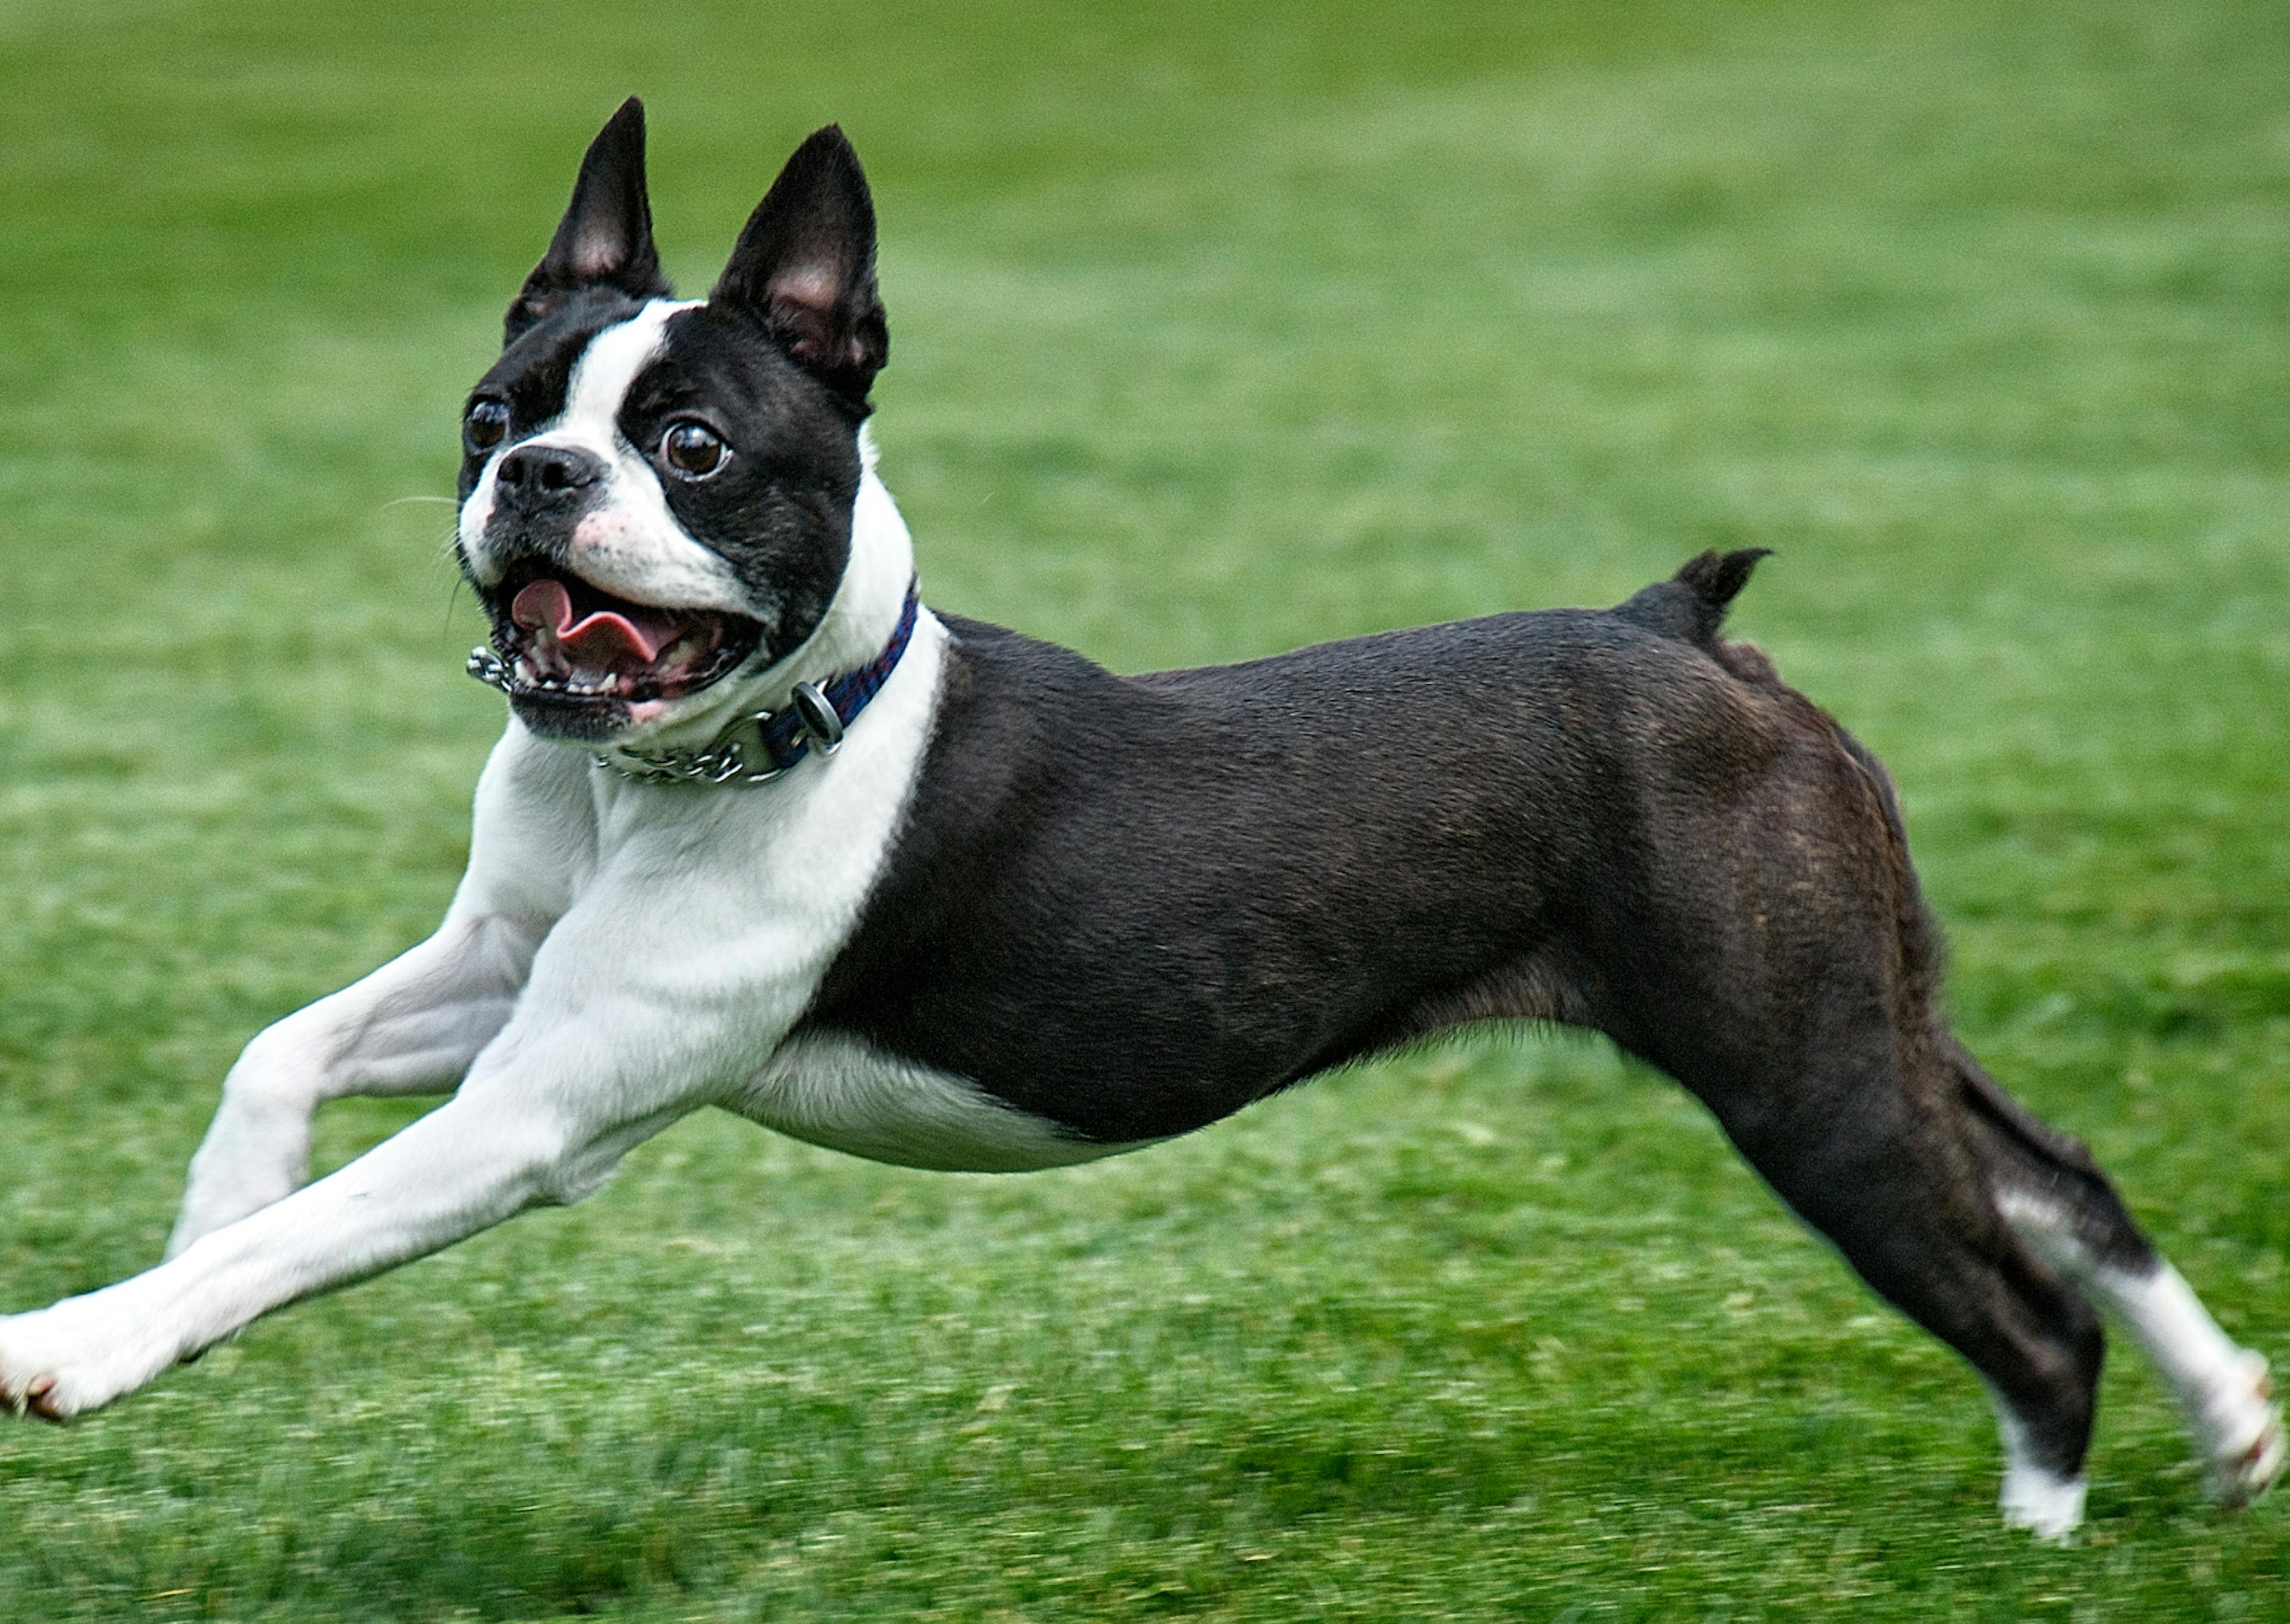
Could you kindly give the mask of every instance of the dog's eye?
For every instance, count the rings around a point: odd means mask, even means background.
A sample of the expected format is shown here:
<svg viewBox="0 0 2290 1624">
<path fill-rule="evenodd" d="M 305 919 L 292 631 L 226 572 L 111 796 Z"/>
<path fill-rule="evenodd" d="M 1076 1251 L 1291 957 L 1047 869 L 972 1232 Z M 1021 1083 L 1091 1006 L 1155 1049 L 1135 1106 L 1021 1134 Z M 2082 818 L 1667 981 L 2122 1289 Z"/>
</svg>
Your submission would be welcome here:
<svg viewBox="0 0 2290 1624">
<path fill-rule="evenodd" d="M 722 439 L 702 423 L 688 420 L 671 424 L 664 433 L 661 444 L 661 457 L 674 470 L 689 479 L 705 479 L 719 470 L 727 453 Z"/>
<path fill-rule="evenodd" d="M 466 442 L 473 452 L 486 451 L 499 444 L 507 435 L 511 415 L 507 403 L 495 399 L 481 399 L 471 404 L 465 415 L 464 430 Z"/>
</svg>

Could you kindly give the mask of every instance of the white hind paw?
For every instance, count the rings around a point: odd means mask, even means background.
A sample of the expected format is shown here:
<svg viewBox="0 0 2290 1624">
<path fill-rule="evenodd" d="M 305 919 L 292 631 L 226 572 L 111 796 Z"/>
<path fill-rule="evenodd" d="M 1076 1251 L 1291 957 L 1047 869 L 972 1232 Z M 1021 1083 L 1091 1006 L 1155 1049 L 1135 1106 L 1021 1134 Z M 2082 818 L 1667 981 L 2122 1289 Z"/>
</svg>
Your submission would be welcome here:
<svg viewBox="0 0 2290 1624">
<path fill-rule="evenodd" d="M 2008 1462 L 1998 1501 L 2004 1523 L 2007 1527 L 2025 1529 L 2049 1543 L 2066 1544 L 2083 1520 L 2086 1489 L 2084 1476 L 2064 1477 L 2027 1461 Z"/>
</svg>

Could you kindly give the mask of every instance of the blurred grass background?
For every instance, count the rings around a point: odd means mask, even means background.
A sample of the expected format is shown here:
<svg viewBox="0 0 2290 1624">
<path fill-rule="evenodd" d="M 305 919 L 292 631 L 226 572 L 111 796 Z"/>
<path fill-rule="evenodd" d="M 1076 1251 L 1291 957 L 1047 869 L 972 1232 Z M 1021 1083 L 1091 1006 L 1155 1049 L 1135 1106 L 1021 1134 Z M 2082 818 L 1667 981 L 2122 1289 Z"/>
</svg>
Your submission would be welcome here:
<svg viewBox="0 0 2290 1624">
<path fill-rule="evenodd" d="M 1513 607 L 1614 600 L 1707 545 L 1774 547 L 1736 622 L 1891 762 L 1956 959 L 1952 1005 L 1993 1070 L 2098 1148 L 2158 1236 L 2243 1339 L 2290 1356 L 2290 572 L 2283 540 L 2290 476 L 2290 9 L 2271 3 L 1311 4 L 324 7 L 0 0 L 0 1292 L 27 1308 L 151 1262 L 223 1068 L 250 1032 L 422 935 L 450 894 L 498 701 L 457 670 L 478 629 L 444 561 L 459 401 L 562 206 L 582 143 L 625 93 L 651 102 L 655 210 L 670 270 L 698 292 L 782 156 L 816 123 L 842 121 L 875 180 L 894 346 L 877 428 L 934 603 L 1064 640 L 1122 669 L 1253 655 L 1324 636 Z M 2269 1619 L 2290 1598 L 2284 1503 L 2230 1521 L 2203 1507 L 2164 1394 L 2130 1358 L 2110 1372 L 2084 1545 L 2055 1553 L 1992 1528 L 1995 1450 L 1978 1385 L 1806 1240 L 1677 1092 L 1585 1042 L 1485 1039 L 1366 1068 L 1147 1156 L 1015 1180 L 895 1172 L 697 1120 L 642 1150 L 606 1193 L 262 1325 L 149 1393 L 64 1432 L 0 1432 L 0 1616 L 14 1619 Z M 329 1162 L 388 1132 L 404 1108 L 353 1105 L 326 1118 Z"/>
</svg>

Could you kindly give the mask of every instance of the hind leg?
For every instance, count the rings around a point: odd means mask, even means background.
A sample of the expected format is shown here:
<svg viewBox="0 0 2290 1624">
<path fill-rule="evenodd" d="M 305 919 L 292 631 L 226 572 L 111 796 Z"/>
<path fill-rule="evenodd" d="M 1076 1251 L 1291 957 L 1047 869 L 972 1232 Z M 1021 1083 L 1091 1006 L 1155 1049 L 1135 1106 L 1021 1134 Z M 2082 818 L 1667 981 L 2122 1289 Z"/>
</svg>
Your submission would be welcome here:
<svg viewBox="0 0 2290 1624">
<path fill-rule="evenodd" d="M 2158 1368 L 2182 1409 L 2215 1498 L 2230 1507 L 2246 1504 L 2270 1488 L 2285 1466 L 2285 1434 L 2264 1357 L 2231 1341 L 2179 1273 L 2151 1247 L 2085 1147 L 2042 1124 L 1994 1083 L 1958 1045 L 1950 1053 L 2000 1212 L 2031 1245 L 2119 1323 Z"/>
<path fill-rule="evenodd" d="M 1986 1381 L 1998 1414 L 2008 1457 L 1999 1504 L 2006 1522 L 2054 1540 L 2065 1538 L 2081 1521 L 2085 1499 L 2084 1462 L 2092 1430 L 2104 1343 L 2100 1322 L 2089 1304 L 2029 1246 L 1987 1198 L 1975 1155 L 1946 1113 L 1919 1109 L 1915 1092 L 1898 1084 L 1831 1068 L 1790 1092 L 1788 1109 L 1718 1113 L 1737 1146 L 1797 1214 L 1830 1240 L 1874 1290 L 1966 1358 Z"/>
</svg>

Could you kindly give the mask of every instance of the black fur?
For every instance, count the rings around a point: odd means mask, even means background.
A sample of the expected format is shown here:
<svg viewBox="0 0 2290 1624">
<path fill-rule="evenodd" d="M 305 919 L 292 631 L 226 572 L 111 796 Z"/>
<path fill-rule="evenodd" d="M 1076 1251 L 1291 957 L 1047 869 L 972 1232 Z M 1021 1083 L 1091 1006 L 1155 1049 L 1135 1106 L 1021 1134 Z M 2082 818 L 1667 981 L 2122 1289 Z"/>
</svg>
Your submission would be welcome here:
<svg viewBox="0 0 2290 1624">
<path fill-rule="evenodd" d="M 670 294 L 670 286 L 661 273 L 653 243 L 645 173 L 644 109 L 640 100 L 630 96 L 601 131 L 584 156 L 571 201 L 548 250 L 504 316 L 504 346 L 586 291 L 606 286 L 637 302 Z"/>
<path fill-rule="evenodd" d="M 792 358 L 828 386 L 857 418 L 866 414 L 868 388 L 888 358 L 887 327 L 875 278 L 876 230 L 870 192 L 858 160 L 838 127 L 830 124 L 814 132 L 795 153 L 745 226 L 709 303 L 751 313 Z"/>
<path fill-rule="evenodd" d="M 1998 1215 L 1999 1189 L 2062 1193 L 2102 1256 L 2132 1264 L 2152 1254 L 2094 1164 L 2003 1096 L 1949 1036 L 1937 1005 L 1939 945 L 1918 894 L 1888 780 L 1866 749 L 1718 627 L 1760 553 L 1704 556 L 1613 611 L 1545 611 L 1358 638 L 1237 666 L 1118 677 L 1064 650 L 957 619 L 936 732 L 890 865 L 807 1021 L 975 1081 L 996 1098 L 1098 1142 L 1180 1134 L 1332 1066 L 1467 1021 L 1540 1020 L 1596 1028 L 1695 1092 L 1777 1192 L 1885 1295 L 1966 1355 L 2015 1408 L 2048 1466 L 2072 1474 L 2087 1444 L 2102 1343 L 2093 1311 Z"/>
<path fill-rule="evenodd" d="M 660 357 L 638 375 L 623 399 L 618 427 L 631 444 L 656 450 L 666 425 L 683 418 L 704 420 L 733 451 L 723 473 L 698 484 L 667 476 L 661 481 L 671 510 L 685 532 L 722 556 L 736 573 L 765 633 L 761 658 L 774 660 L 809 636 L 823 615 L 848 563 L 853 507 L 861 480 L 861 460 L 844 400 L 810 376 L 761 330 L 710 303 L 670 318 Z"/>
</svg>

